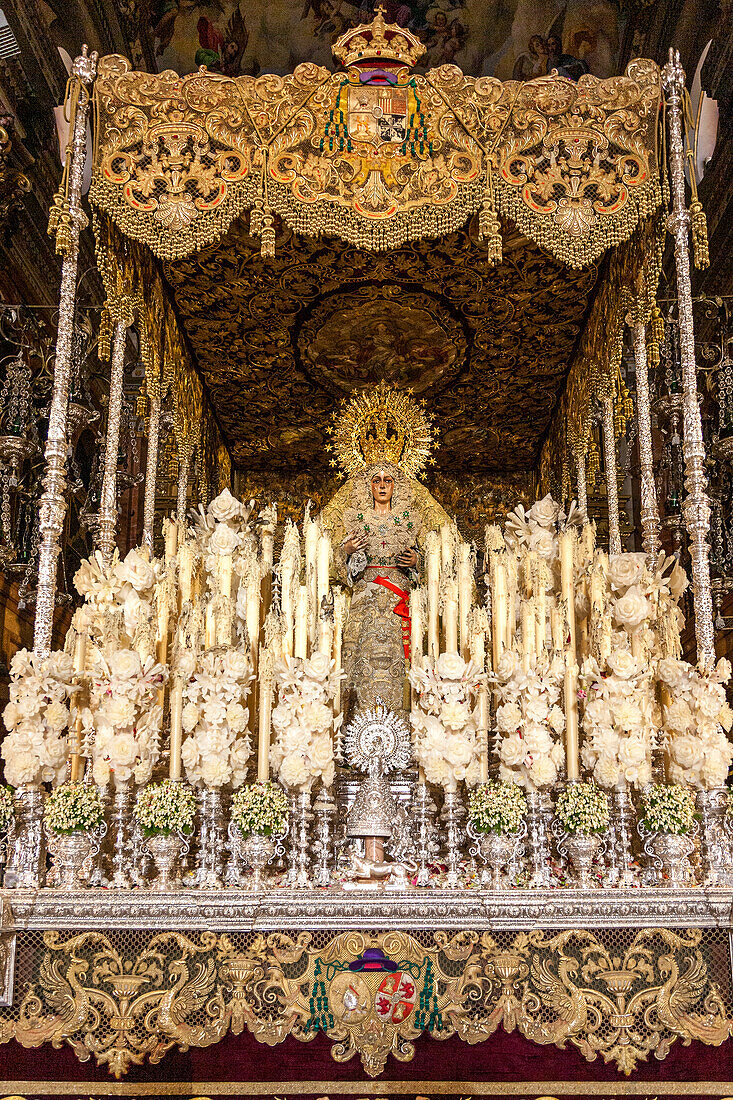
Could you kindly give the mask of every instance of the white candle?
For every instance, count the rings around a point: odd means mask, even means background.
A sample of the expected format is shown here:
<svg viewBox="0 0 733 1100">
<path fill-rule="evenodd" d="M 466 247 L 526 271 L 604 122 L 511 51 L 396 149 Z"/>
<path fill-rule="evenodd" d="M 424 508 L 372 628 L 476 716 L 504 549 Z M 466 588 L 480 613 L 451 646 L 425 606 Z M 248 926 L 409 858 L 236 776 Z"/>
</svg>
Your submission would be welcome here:
<svg viewBox="0 0 733 1100">
<path fill-rule="evenodd" d="M 209 649 L 215 645 L 216 637 L 216 624 L 213 599 L 207 603 L 205 615 L 205 648 Z"/>
<path fill-rule="evenodd" d="M 497 555 L 493 570 L 492 599 L 492 631 L 493 653 L 493 665 L 495 670 L 507 645 L 507 575 L 505 561 L 505 554 Z"/>
<path fill-rule="evenodd" d="M 331 543 L 328 534 L 319 535 L 317 547 L 317 568 L 316 609 L 317 616 L 320 618 L 323 599 L 328 595 L 329 587 L 331 556 Z"/>
<path fill-rule="evenodd" d="M 428 589 L 428 654 L 432 660 L 437 659 L 439 652 L 439 589 L 440 567 L 440 540 L 436 532 L 430 532 L 426 539 L 426 569 Z"/>
<path fill-rule="evenodd" d="M 163 521 L 165 547 L 165 563 L 166 567 L 171 563 L 176 554 L 178 543 L 178 527 L 176 522 L 172 519 L 168 519 Z"/>
<path fill-rule="evenodd" d="M 305 563 L 305 583 L 308 595 L 308 613 L 309 633 L 312 645 L 315 642 L 319 611 L 317 592 L 318 579 L 317 574 L 317 565 L 319 538 L 320 533 L 319 524 L 307 514 L 304 523 Z"/>
<path fill-rule="evenodd" d="M 574 569 L 574 552 L 576 537 L 572 530 L 559 532 L 560 561 L 561 571 L 561 593 L 566 614 L 569 639 L 569 648 L 573 664 L 576 660 L 576 633 L 575 610 Z"/>
<path fill-rule="evenodd" d="M 423 635 L 423 612 L 424 588 L 416 587 L 410 592 L 409 605 L 411 624 L 411 662 L 413 667 L 417 667 L 422 657 Z"/>
<path fill-rule="evenodd" d="M 452 569 L 454 561 L 454 556 L 455 542 L 453 529 L 450 524 L 444 523 L 440 529 L 441 564 L 443 571 Z"/>
<path fill-rule="evenodd" d="M 298 658 L 306 658 L 307 654 L 308 620 L 308 607 L 309 603 L 307 586 L 300 585 L 298 591 L 295 618 L 295 640 L 294 655 Z"/>
<path fill-rule="evenodd" d="M 180 779 L 182 772 L 181 750 L 182 746 L 182 720 L 183 698 L 183 682 L 181 676 L 175 676 L 170 696 L 170 744 L 169 775 L 171 779 Z"/>
<path fill-rule="evenodd" d="M 266 782 L 269 778 L 270 729 L 274 684 L 274 655 L 268 647 L 261 654 L 259 673 L 259 713 L 257 779 L 261 782 Z"/>
<path fill-rule="evenodd" d="M 452 653 L 458 651 L 458 596 L 457 585 L 455 581 L 447 583 L 443 604 L 443 628 L 445 640 L 445 650 Z"/>
<path fill-rule="evenodd" d="M 464 659 L 468 657 L 470 642 L 468 625 L 473 597 L 473 562 L 471 545 L 461 541 L 458 548 L 458 579 L 460 651 Z"/>
<path fill-rule="evenodd" d="M 178 554 L 179 590 L 179 595 L 180 607 L 191 600 L 193 563 L 193 547 L 190 542 L 185 542 L 179 547 Z"/>
<path fill-rule="evenodd" d="M 521 626 L 522 663 L 525 671 L 529 671 L 534 663 L 535 639 L 534 609 L 533 600 L 525 598 L 521 603 L 520 614 Z"/>
<path fill-rule="evenodd" d="M 579 776 L 578 704 L 577 694 L 578 688 L 578 667 L 569 649 L 566 652 L 566 660 L 564 680 L 564 696 L 566 728 L 565 732 L 566 750 L 566 771 L 568 780 L 577 780 Z"/>
</svg>

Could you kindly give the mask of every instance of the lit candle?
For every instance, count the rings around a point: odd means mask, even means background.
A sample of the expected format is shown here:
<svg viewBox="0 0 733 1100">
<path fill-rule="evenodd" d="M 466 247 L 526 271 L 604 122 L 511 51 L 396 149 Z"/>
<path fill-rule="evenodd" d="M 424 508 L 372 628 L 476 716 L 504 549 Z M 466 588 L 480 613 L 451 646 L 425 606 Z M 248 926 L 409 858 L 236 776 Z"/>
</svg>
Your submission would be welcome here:
<svg viewBox="0 0 733 1100">
<path fill-rule="evenodd" d="M 259 672 L 259 714 L 257 777 L 259 782 L 266 782 L 269 778 L 270 730 L 274 680 L 274 655 L 269 648 L 262 650 Z"/>
<path fill-rule="evenodd" d="M 440 538 L 436 532 L 430 532 L 426 539 L 426 569 L 428 589 L 428 654 L 432 660 L 436 660 L 439 653 L 439 594 L 441 549 Z"/>
<path fill-rule="evenodd" d="M 183 679 L 176 674 L 170 696 L 170 744 L 169 775 L 171 779 L 180 779 L 182 772 L 181 767 L 183 691 Z"/>
<path fill-rule="evenodd" d="M 473 594 L 473 571 L 472 548 L 468 543 L 460 542 L 458 549 L 458 583 L 460 652 L 464 659 L 468 657 L 470 642 L 468 626 Z"/>
<path fill-rule="evenodd" d="M 298 589 L 295 617 L 295 657 L 305 659 L 307 655 L 308 620 L 309 593 L 307 585 L 300 585 Z"/>
</svg>

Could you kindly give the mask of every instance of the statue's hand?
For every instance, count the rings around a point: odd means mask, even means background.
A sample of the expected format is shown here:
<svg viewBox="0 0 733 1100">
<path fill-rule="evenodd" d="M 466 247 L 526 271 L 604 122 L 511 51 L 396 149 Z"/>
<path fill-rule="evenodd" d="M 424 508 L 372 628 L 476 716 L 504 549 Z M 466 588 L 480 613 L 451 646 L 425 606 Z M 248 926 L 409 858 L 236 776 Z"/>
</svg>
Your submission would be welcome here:
<svg viewBox="0 0 733 1100">
<path fill-rule="evenodd" d="M 414 548 L 402 552 L 397 559 L 397 564 L 406 568 L 414 568 L 417 564 L 417 553 Z"/>
<path fill-rule="evenodd" d="M 368 540 L 366 535 L 362 533 L 356 534 L 355 532 L 342 546 L 347 557 L 360 550 L 364 550 L 367 545 Z"/>
</svg>

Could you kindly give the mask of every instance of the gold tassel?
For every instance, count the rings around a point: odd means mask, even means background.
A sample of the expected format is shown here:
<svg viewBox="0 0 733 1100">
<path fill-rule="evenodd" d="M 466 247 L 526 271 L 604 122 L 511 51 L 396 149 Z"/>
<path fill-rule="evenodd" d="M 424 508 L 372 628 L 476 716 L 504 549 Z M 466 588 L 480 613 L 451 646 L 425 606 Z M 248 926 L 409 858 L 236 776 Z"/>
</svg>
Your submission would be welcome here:
<svg viewBox="0 0 733 1100">
<path fill-rule="evenodd" d="M 494 201 L 491 163 L 487 167 L 486 187 L 478 222 L 478 240 L 487 240 L 487 257 L 489 265 L 494 266 L 500 263 L 502 259 L 502 240 L 500 231 L 501 227 L 496 211 Z"/>
<path fill-rule="evenodd" d="M 65 194 L 60 190 L 54 195 L 49 217 L 47 232 L 49 236 L 56 238 L 55 249 L 57 254 L 64 257 L 68 254 L 71 244 L 71 220 L 68 202 Z"/>
<path fill-rule="evenodd" d="M 706 215 L 699 200 L 696 195 L 690 205 L 694 266 L 699 270 L 704 270 L 710 266 Z"/>
<path fill-rule="evenodd" d="M 269 207 L 265 207 L 262 214 L 261 245 L 261 254 L 263 258 L 274 258 L 275 254 L 275 239 L 274 218 Z"/>
<path fill-rule="evenodd" d="M 255 202 L 250 212 L 250 236 L 256 237 L 261 235 L 262 227 L 263 206 L 262 199 L 258 198 Z"/>
<path fill-rule="evenodd" d="M 660 363 L 660 349 L 664 339 L 664 323 L 660 309 L 655 305 L 652 310 L 651 316 L 647 328 L 647 358 L 649 369 L 656 369 Z"/>
</svg>

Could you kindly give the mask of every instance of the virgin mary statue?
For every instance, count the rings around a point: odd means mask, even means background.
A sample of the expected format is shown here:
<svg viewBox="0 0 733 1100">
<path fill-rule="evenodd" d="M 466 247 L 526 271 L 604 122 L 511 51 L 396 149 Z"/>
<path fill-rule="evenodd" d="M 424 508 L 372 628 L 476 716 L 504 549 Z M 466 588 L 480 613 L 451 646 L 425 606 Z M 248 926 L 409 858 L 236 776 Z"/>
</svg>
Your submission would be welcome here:
<svg viewBox="0 0 733 1100">
<path fill-rule="evenodd" d="M 373 707 L 378 696 L 394 711 L 403 709 L 403 690 L 410 652 L 409 600 L 411 588 L 420 583 L 426 535 L 450 520 L 448 515 L 416 477 L 427 461 L 433 445 L 433 432 L 424 410 L 408 393 L 392 390 L 383 381 L 378 386 L 349 400 L 338 417 L 333 431 L 333 450 L 348 479 L 321 513 L 321 527 L 331 535 L 339 578 L 350 587 L 351 601 L 343 638 L 344 714 L 347 721 L 355 709 Z"/>
</svg>

